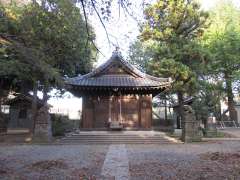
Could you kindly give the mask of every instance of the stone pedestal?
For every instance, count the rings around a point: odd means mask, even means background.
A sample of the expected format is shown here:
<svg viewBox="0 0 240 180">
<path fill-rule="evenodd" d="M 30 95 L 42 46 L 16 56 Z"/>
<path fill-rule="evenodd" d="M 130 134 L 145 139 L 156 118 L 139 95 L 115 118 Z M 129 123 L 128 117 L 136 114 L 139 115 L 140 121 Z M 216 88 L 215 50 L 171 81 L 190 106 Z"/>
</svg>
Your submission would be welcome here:
<svg viewBox="0 0 240 180">
<path fill-rule="evenodd" d="M 3 115 L 0 111 L 0 134 L 4 132 L 5 132 L 6 128 L 5 120 Z"/>
<path fill-rule="evenodd" d="M 182 141 L 187 142 L 185 143 L 192 142 L 196 142 L 201 141 L 201 136 L 202 138 L 200 127 L 200 122 L 197 121 L 195 115 L 194 111 L 193 110 L 190 106 L 186 105 L 184 107 L 184 119 L 182 123 Z"/>
<path fill-rule="evenodd" d="M 209 118 L 208 116 L 207 122 L 206 133 L 207 137 L 216 137 L 217 135 L 217 129 L 216 125 L 217 127 L 216 118 L 214 116 L 210 116 Z"/>
<path fill-rule="evenodd" d="M 235 104 L 235 108 L 237 113 L 237 121 L 240 126 L 240 104 L 236 105 Z"/>
<path fill-rule="evenodd" d="M 36 119 L 35 123 L 35 127 L 33 135 L 33 142 L 51 142 L 52 138 L 51 118 L 48 111 L 48 107 L 47 106 L 43 106 L 38 110 Z"/>
</svg>

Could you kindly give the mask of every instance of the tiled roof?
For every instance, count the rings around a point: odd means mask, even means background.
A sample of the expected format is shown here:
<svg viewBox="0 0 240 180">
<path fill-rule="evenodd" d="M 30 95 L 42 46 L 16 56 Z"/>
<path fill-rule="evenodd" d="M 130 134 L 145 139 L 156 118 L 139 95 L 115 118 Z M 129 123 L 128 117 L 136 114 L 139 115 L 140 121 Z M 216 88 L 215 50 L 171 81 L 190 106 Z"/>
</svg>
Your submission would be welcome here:
<svg viewBox="0 0 240 180">
<path fill-rule="evenodd" d="M 167 85 L 165 84 L 169 82 L 167 81 L 158 81 L 146 78 L 134 77 L 127 75 L 103 75 L 105 76 L 95 77 L 74 79 L 69 81 L 69 84 L 80 86 L 91 86 L 116 87 L 146 87 L 151 86 L 155 87 Z"/>
<path fill-rule="evenodd" d="M 17 95 L 13 98 L 8 100 L 3 104 L 7 105 L 11 105 L 17 102 L 22 101 L 26 101 L 30 103 L 32 103 L 33 99 L 33 96 L 28 94 L 27 95 L 25 94 L 15 94 Z M 37 99 L 37 104 L 40 105 L 44 105 L 44 102 L 38 98 Z"/>
<path fill-rule="evenodd" d="M 165 87 L 170 86 L 171 81 L 167 78 L 159 78 L 151 76 L 140 71 L 132 65 L 123 59 L 121 55 L 119 53 L 115 52 L 109 60 L 105 63 L 91 72 L 85 75 L 72 78 L 68 78 L 66 81 L 67 84 L 70 85 L 82 87 L 88 86 L 101 87 Z M 124 74 L 103 74 L 103 72 L 110 68 L 113 63 L 117 63 L 128 73 Z"/>
<path fill-rule="evenodd" d="M 193 97 L 188 97 L 188 98 L 183 100 L 183 105 L 188 105 L 193 103 L 195 98 Z M 171 105 L 172 108 L 176 108 L 179 107 L 179 103 L 178 102 Z"/>
</svg>

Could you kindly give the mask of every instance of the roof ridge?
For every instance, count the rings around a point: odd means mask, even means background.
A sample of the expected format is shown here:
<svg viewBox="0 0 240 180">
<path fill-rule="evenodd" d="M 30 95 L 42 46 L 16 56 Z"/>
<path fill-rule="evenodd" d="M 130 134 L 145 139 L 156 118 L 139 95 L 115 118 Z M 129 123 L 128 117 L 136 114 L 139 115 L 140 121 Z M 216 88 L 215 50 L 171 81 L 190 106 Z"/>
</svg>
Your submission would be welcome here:
<svg viewBox="0 0 240 180">
<path fill-rule="evenodd" d="M 96 78 L 97 79 L 103 79 L 99 77 L 113 77 L 113 78 L 117 76 L 120 77 L 128 77 L 125 75 L 126 76 L 122 76 L 119 74 L 105 74 L 98 77 L 97 75 L 104 71 L 115 61 L 116 61 L 120 62 L 121 66 L 125 69 L 132 78 L 141 78 L 143 79 L 143 81 L 149 80 L 151 81 L 155 81 L 155 83 L 159 83 L 159 85 L 163 83 L 171 83 L 171 80 L 168 78 L 161 78 L 152 76 L 145 73 L 136 68 L 136 67 L 129 62 L 125 60 L 119 52 L 115 53 L 113 53 L 111 57 L 104 63 L 95 69 L 91 72 L 87 74 L 80 76 L 75 77 L 66 79 L 66 82 L 70 84 L 79 84 L 81 80 L 82 81 L 88 81 L 88 80 Z"/>
</svg>

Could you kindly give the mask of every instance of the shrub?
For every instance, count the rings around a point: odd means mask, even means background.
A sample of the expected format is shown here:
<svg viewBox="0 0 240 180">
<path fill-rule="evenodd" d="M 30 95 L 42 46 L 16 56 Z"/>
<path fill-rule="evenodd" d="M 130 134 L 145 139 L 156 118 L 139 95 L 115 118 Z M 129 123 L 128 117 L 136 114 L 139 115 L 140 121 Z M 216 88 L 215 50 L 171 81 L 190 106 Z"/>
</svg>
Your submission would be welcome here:
<svg viewBox="0 0 240 180">
<path fill-rule="evenodd" d="M 65 116 L 54 114 L 51 115 L 52 125 L 52 132 L 53 136 L 64 136 L 64 135 L 66 131 L 67 124 L 68 118 Z"/>
</svg>

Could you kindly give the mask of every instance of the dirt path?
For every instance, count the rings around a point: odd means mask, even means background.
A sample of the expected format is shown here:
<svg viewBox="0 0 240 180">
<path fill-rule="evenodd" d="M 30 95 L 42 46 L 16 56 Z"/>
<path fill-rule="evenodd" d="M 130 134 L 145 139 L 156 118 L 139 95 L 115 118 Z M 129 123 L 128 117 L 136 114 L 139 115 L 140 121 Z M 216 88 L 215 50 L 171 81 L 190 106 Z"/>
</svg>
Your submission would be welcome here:
<svg viewBox="0 0 240 180">
<path fill-rule="evenodd" d="M 169 144 L 151 145 L 89 145 L 10 145 L 0 146 L 0 179 L 7 180 L 11 179 L 38 180 L 50 180 L 54 179 L 63 180 L 96 180 L 130 179 L 133 180 L 156 180 L 160 179 L 175 180 L 200 180 L 224 180 L 229 179 L 240 180 L 240 141 L 218 141 L 209 143 L 177 144 L 167 145 Z"/>
</svg>

